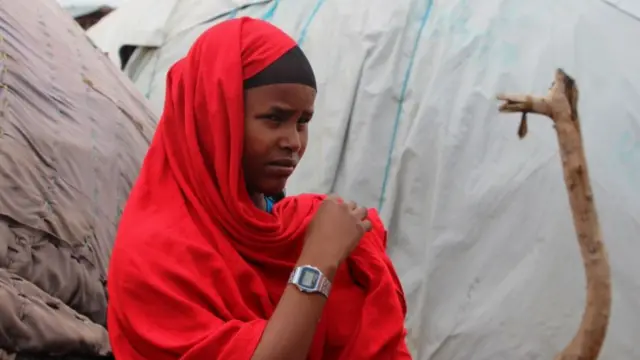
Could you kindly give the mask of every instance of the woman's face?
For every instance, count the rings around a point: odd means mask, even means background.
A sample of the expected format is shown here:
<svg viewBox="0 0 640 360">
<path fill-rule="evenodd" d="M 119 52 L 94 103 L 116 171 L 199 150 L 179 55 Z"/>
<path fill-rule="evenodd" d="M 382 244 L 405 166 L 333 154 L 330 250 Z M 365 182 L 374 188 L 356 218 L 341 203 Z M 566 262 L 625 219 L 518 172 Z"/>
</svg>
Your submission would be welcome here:
<svg viewBox="0 0 640 360">
<path fill-rule="evenodd" d="M 243 168 L 249 194 L 260 193 L 270 196 L 278 194 L 284 189 L 287 180 L 304 154 L 307 145 L 308 135 L 308 123 L 312 117 L 316 91 L 309 86 L 297 84 L 273 84 L 250 89 L 245 92 L 245 125 L 243 163 Z"/>
</svg>

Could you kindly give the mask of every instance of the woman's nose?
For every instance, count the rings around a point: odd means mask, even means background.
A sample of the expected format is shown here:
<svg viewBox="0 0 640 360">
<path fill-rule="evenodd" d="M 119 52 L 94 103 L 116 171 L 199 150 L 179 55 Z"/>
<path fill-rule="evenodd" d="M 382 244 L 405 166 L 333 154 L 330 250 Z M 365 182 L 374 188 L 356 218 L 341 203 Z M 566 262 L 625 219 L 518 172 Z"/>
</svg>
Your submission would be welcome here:
<svg viewBox="0 0 640 360">
<path fill-rule="evenodd" d="M 286 126 L 286 128 L 281 138 L 281 146 L 295 152 L 299 151 L 302 145 L 301 142 L 301 137 L 297 124 L 293 126 Z"/>
</svg>

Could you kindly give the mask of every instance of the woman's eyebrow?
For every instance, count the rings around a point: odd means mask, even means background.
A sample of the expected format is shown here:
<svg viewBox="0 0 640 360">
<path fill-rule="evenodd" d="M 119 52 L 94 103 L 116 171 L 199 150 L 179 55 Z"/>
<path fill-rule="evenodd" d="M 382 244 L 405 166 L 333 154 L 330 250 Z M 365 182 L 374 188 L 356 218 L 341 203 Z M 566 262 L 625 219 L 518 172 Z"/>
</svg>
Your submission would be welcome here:
<svg viewBox="0 0 640 360">
<path fill-rule="evenodd" d="M 274 113 L 276 113 L 284 115 L 290 115 L 294 114 L 297 110 L 289 106 L 281 104 L 275 104 L 270 107 L 270 111 Z M 304 110 L 303 109 L 302 114 L 307 117 L 312 117 L 313 115 L 313 110 Z"/>
<path fill-rule="evenodd" d="M 292 108 L 288 106 L 280 104 L 275 104 L 270 106 L 270 111 L 274 112 L 283 113 L 292 113 L 296 111 Z"/>
</svg>

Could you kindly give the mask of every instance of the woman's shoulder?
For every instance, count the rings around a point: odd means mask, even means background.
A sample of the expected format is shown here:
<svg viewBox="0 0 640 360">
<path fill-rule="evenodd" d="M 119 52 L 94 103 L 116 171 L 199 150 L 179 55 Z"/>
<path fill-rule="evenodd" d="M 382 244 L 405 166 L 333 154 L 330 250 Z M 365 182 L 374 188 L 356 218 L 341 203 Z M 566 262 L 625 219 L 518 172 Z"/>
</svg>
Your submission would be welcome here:
<svg viewBox="0 0 640 360">
<path fill-rule="evenodd" d="M 387 231 L 377 209 L 373 208 L 368 208 L 368 218 L 372 225 L 372 228 L 370 232 L 376 240 L 377 245 L 384 250 L 386 250 L 387 244 Z M 293 196 L 288 196 L 277 203 L 281 206 L 285 205 L 306 205 L 316 210 L 318 205 L 328 196 L 323 194 L 308 193 L 304 193 Z"/>
<path fill-rule="evenodd" d="M 282 198 L 280 201 L 288 201 L 311 202 L 322 202 L 327 196 L 327 195 L 315 193 L 300 193 L 302 194 L 291 195 L 287 195 L 287 196 Z"/>
</svg>

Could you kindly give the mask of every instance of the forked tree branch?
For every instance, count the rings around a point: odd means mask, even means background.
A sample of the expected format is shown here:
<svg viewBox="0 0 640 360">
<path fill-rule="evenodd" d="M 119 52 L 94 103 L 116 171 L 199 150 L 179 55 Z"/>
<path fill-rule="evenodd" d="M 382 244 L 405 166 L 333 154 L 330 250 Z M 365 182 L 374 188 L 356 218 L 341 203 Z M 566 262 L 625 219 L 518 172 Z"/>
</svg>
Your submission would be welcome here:
<svg viewBox="0 0 640 360">
<path fill-rule="evenodd" d="M 578 98 L 578 91 L 575 81 L 559 68 L 555 75 L 555 80 L 546 97 L 535 97 L 527 95 L 499 95 L 498 99 L 505 102 L 498 109 L 502 112 L 519 112 L 523 113 L 518 134 L 522 138 L 527 134 L 527 112 L 545 115 L 553 120 L 558 137 L 565 182 L 568 193 L 576 232 L 585 268 L 587 287 L 586 305 L 578 331 L 570 343 L 557 355 L 556 360 L 594 360 L 598 358 L 606 335 L 610 316 L 611 302 L 611 290 L 610 269 L 607 252 L 603 243 L 588 173 L 577 108 Z"/>
</svg>

